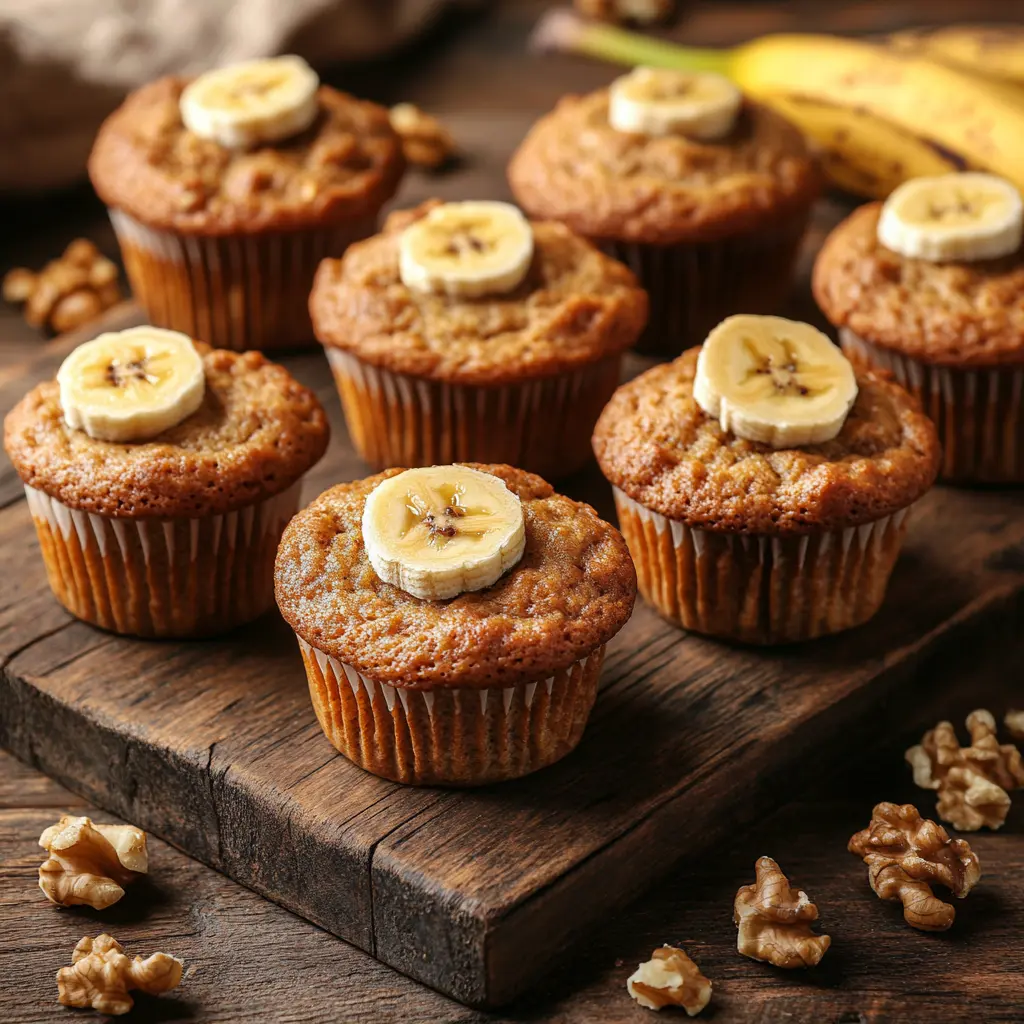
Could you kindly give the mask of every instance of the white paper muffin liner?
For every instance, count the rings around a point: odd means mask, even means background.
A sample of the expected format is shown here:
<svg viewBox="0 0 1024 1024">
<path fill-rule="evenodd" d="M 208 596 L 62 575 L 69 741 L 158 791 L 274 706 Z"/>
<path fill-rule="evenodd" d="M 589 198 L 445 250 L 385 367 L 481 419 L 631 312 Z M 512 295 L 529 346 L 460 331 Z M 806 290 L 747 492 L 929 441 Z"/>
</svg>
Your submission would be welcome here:
<svg viewBox="0 0 1024 1024">
<path fill-rule="evenodd" d="M 119 209 L 108 210 L 118 239 L 132 291 L 154 325 L 180 331 L 216 347 L 235 350 L 292 348 L 311 345 L 314 341 L 307 301 L 315 272 L 322 258 L 340 256 L 351 242 L 370 236 L 376 229 L 376 215 L 325 228 L 218 237 L 180 234 L 148 227 Z"/>
<path fill-rule="evenodd" d="M 60 602 L 76 617 L 113 632 L 148 637 L 181 637 L 220 633 L 255 618 L 273 606 L 273 567 L 277 546 L 285 526 L 298 509 L 299 482 L 277 496 L 229 513 L 196 518 L 150 519 L 115 518 L 73 509 L 37 489 L 26 486 L 26 499 L 35 523 L 51 589 Z"/>
<path fill-rule="evenodd" d="M 325 735 L 339 751 L 366 771 L 403 783 L 466 786 L 516 778 L 545 767 L 569 753 L 579 742 L 594 702 L 604 653 L 603 646 L 568 668 L 542 680 L 507 687 L 479 688 L 440 687 L 430 690 L 416 690 L 375 681 L 298 637 L 314 708 Z"/>
<path fill-rule="evenodd" d="M 909 508 L 864 525 L 791 537 L 737 534 L 696 529 L 650 510 L 614 487 L 620 526 L 636 566 L 639 588 L 645 599 L 662 615 L 685 629 L 746 643 L 767 644 L 799 641 L 848 629 L 865 622 L 879 609 L 906 530 Z"/>
<path fill-rule="evenodd" d="M 1024 417 L 1021 412 L 1024 392 L 1024 365 L 967 370 L 932 365 L 866 341 L 847 328 L 842 328 L 839 333 L 842 349 L 852 362 L 861 367 L 878 368 L 891 372 L 898 382 L 918 399 L 924 411 L 935 424 L 942 444 L 941 477 L 959 482 L 1024 483 Z"/>
<path fill-rule="evenodd" d="M 339 393 L 351 440 L 362 458 L 374 468 L 429 466 L 457 462 L 506 463 L 551 479 L 568 475 L 586 465 L 591 459 L 590 437 L 598 416 L 619 383 L 621 360 L 620 354 L 571 372 L 505 386 L 483 387 L 437 382 L 384 370 L 334 346 L 325 347 Z"/>
</svg>

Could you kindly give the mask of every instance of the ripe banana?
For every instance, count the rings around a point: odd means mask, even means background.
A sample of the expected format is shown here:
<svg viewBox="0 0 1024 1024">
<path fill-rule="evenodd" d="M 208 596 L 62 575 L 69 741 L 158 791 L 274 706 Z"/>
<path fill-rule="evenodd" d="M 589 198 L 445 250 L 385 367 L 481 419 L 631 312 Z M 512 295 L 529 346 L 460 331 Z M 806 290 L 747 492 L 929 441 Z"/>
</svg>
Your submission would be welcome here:
<svg viewBox="0 0 1024 1024">
<path fill-rule="evenodd" d="M 404 230 L 399 241 L 399 271 L 403 283 L 412 290 L 423 293 L 437 293 L 470 298 L 511 292 L 522 282 L 533 260 L 533 229 L 520 211 L 510 204 L 496 201 L 472 201 L 441 204 Z"/>
<path fill-rule="evenodd" d="M 84 430 L 92 438 L 114 442 L 140 442 L 154 437 L 192 415 L 202 403 L 205 387 L 203 361 L 190 338 L 181 333 L 145 326 L 118 332 L 106 333 L 77 347 L 63 362 L 57 374 L 61 406 L 68 427 Z"/>
<path fill-rule="evenodd" d="M 1003 25 L 958 25 L 909 30 L 893 34 L 886 39 L 887 44 L 898 52 L 915 54 L 932 58 L 972 73 L 1017 85 L 1024 85 L 1024 26 L 1007 24 Z"/>
<path fill-rule="evenodd" d="M 699 353 L 693 388 L 694 399 L 705 413 L 719 421 L 723 430 L 745 439 L 768 444 L 776 448 L 793 448 L 827 442 L 837 436 L 859 392 L 852 366 L 835 345 L 814 326 L 777 317 L 738 315 L 726 319 L 711 332 Z"/>
<path fill-rule="evenodd" d="M 900 185 L 884 203 L 877 228 L 879 241 L 888 248 L 909 257 L 937 261 L 971 261 L 997 258 L 1017 251 L 1021 243 L 1024 220 L 1024 207 L 1019 191 L 1003 178 L 981 173 L 962 173 L 915 179 Z"/>
<path fill-rule="evenodd" d="M 230 148 L 247 148 L 279 141 L 300 133 L 310 126 L 317 115 L 319 78 L 314 70 L 300 57 L 292 55 L 235 64 L 199 75 L 182 92 L 179 103 L 183 123 L 192 133 Z"/>
<path fill-rule="evenodd" d="M 730 80 L 722 75 L 706 72 L 690 73 L 661 68 L 640 67 L 616 80 L 610 87 L 609 122 L 618 131 L 654 135 L 681 134 L 697 140 L 712 140 L 729 134 L 735 123 L 742 101 L 742 94 Z"/>
<path fill-rule="evenodd" d="M 382 482 L 367 497 L 362 518 L 362 534 L 368 558 L 379 578 L 423 600 L 442 600 L 490 586 L 522 558 L 525 547 L 525 523 L 521 500 L 496 476 L 463 466 L 451 465 L 407 470 Z"/>
</svg>

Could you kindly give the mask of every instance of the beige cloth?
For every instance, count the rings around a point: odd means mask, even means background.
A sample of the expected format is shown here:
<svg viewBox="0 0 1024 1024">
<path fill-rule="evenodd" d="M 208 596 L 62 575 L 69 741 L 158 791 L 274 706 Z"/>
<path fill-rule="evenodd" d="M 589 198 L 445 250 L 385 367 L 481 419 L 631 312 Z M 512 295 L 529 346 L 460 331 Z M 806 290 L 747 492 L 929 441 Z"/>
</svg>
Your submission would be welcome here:
<svg viewBox="0 0 1024 1024">
<path fill-rule="evenodd" d="M 193 73 L 230 62 L 284 52 L 298 52 L 315 64 L 378 55 L 417 32 L 446 5 L 460 0 L 0 0 L 0 191 L 39 191 L 70 183 L 83 174 L 87 154 L 98 125 L 131 88 L 167 73 Z"/>
</svg>

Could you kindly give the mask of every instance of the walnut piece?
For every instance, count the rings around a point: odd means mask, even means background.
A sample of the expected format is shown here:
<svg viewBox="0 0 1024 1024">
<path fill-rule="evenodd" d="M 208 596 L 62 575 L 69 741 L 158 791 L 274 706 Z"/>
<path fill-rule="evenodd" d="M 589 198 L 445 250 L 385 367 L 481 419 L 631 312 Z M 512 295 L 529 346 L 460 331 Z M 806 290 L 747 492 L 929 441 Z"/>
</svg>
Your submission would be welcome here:
<svg viewBox="0 0 1024 1024">
<path fill-rule="evenodd" d="M 937 812 L 940 819 L 950 823 L 959 831 L 975 831 L 984 826 L 996 830 L 1004 824 L 1010 807 L 1009 791 L 1024 786 L 1024 766 L 1019 750 L 1011 744 L 999 744 L 994 717 L 987 710 L 976 710 L 968 716 L 966 724 L 971 736 L 971 746 L 961 747 L 952 724 L 945 720 L 924 735 L 922 743 L 907 750 L 906 759 L 913 768 L 914 780 L 919 787 L 938 791 Z"/>
<path fill-rule="evenodd" d="M 981 876 L 979 860 L 965 839 L 951 839 L 943 827 L 921 816 L 915 807 L 884 802 L 875 806 L 869 827 L 851 838 L 848 849 L 865 860 L 872 889 L 882 899 L 902 902 L 904 909 L 904 919 L 914 928 L 930 931 L 948 931 L 955 919 L 955 908 L 934 896 L 931 885 L 939 882 L 959 898 L 965 898 Z"/>
<path fill-rule="evenodd" d="M 760 857 L 756 863 L 756 882 L 738 889 L 734 904 L 734 922 L 738 927 L 737 948 L 742 955 L 786 969 L 816 966 L 832 943 L 828 935 L 816 935 L 810 927 L 818 917 L 817 908 L 803 891 L 794 891 L 778 865 L 771 857 Z"/>
<path fill-rule="evenodd" d="M 574 0 L 574 6 L 579 13 L 587 17 L 618 23 L 632 23 L 640 25 L 648 25 L 666 21 L 674 15 L 677 5 L 676 0 Z"/>
<path fill-rule="evenodd" d="M 148 871 L 147 834 L 134 826 L 94 824 L 89 817 L 65 816 L 42 832 L 39 843 L 50 854 L 39 870 L 39 886 L 50 901 L 61 906 L 87 905 L 97 910 L 105 909 L 122 898 L 125 886 Z"/>
<path fill-rule="evenodd" d="M 454 157 L 456 150 L 454 139 L 441 122 L 411 103 L 401 103 L 390 109 L 391 126 L 400 137 L 405 158 L 412 165 L 432 169 L 436 169 L 447 163 Z"/>
<path fill-rule="evenodd" d="M 72 957 L 73 965 L 61 968 L 56 975 L 60 1003 L 65 1006 L 94 1009 L 108 1015 L 121 1015 L 130 1011 L 134 1003 L 129 991 L 138 990 L 155 996 L 175 988 L 181 981 L 183 964 L 178 958 L 162 953 L 156 953 L 144 960 L 137 955 L 133 960 L 124 954 L 123 947 L 110 935 L 104 933 L 95 938 L 83 937 L 76 946 Z"/>
<path fill-rule="evenodd" d="M 115 264 L 103 256 L 91 241 L 82 238 L 71 241 L 60 258 L 52 261 L 37 273 L 25 268 L 14 268 L 4 277 L 2 290 L 4 301 L 24 305 L 24 318 L 34 328 L 48 328 L 57 334 L 75 329 L 97 318 L 101 313 L 121 300 L 122 295 L 118 282 L 118 272 Z"/>
<path fill-rule="evenodd" d="M 627 991 L 642 1006 L 649 1009 L 658 1010 L 666 1006 L 681 1006 L 691 1018 L 706 1007 L 711 998 L 712 984 L 682 949 L 666 945 L 654 950 L 651 959 L 638 965 L 637 969 L 627 980 Z"/>
<path fill-rule="evenodd" d="M 1018 710 L 1009 710 L 1005 716 L 1004 723 L 1012 738 L 1019 741 L 1024 741 L 1024 711 Z"/>
</svg>

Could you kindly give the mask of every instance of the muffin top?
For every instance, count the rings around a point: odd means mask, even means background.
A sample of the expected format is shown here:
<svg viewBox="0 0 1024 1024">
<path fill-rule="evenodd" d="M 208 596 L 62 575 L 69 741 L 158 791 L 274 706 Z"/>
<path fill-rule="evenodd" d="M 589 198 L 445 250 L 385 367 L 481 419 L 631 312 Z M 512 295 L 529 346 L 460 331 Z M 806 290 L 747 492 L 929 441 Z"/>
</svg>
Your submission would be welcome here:
<svg viewBox="0 0 1024 1024">
<path fill-rule="evenodd" d="M 88 163 L 93 186 L 106 205 L 122 210 L 149 226 L 203 236 L 295 229 L 374 214 L 395 192 L 404 167 L 400 144 L 384 108 L 322 85 L 317 92 L 319 111 L 311 126 L 290 139 L 250 149 L 233 149 L 194 134 L 184 126 L 179 106 L 180 96 L 190 80 L 170 75 L 134 91 L 102 125 Z"/>
<path fill-rule="evenodd" d="M 44 382 L 29 392 L 5 419 L 5 448 L 23 482 L 74 509 L 123 518 L 196 517 L 229 512 L 285 491 L 324 455 L 330 433 L 325 413 L 313 393 L 294 380 L 287 371 L 256 352 L 234 353 L 195 343 L 204 363 L 205 389 L 201 405 L 193 414 L 145 443 L 116 443 L 98 440 L 66 424 L 57 381 Z"/>
<path fill-rule="evenodd" d="M 467 465 L 500 478 L 522 501 L 526 535 L 524 556 L 492 586 L 442 601 L 421 600 L 380 579 L 367 558 L 360 522 L 367 497 L 380 482 L 402 471 L 397 469 L 329 489 L 292 520 L 282 538 L 275 569 L 276 597 L 282 615 L 302 639 L 375 680 L 410 689 L 507 686 L 544 679 L 587 656 L 614 636 L 630 617 L 635 597 L 636 575 L 623 538 L 590 507 L 558 494 L 541 478 L 505 465 Z"/>
<path fill-rule="evenodd" d="M 603 90 L 583 96 L 567 96 L 533 127 L 512 158 L 508 176 L 516 198 L 532 216 L 561 220 L 586 237 L 658 244 L 690 243 L 732 236 L 770 227 L 809 207 L 820 190 L 819 173 L 799 131 L 770 110 L 746 101 L 731 132 L 721 140 L 701 142 L 678 134 L 653 136 L 616 131 L 609 123 L 609 91 Z"/>
<path fill-rule="evenodd" d="M 1001 258 L 971 262 L 936 262 L 904 256 L 885 247 L 878 239 L 877 230 L 883 203 L 873 202 L 858 208 L 829 235 L 817 259 L 813 275 L 813 291 L 819 307 L 834 325 L 847 328 L 869 342 L 933 364 L 965 368 L 1024 362 L 1024 248 Z"/>
<path fill-rule="evenodd" d="M 628 496 L 664 516 L 704 530 L 779 535 L 840 529 L 877 520 L 908 506 L 932 486 L 938 470 L 939 446 L 935 429 L 909 394 L 882 374 L 858 374 L 858 396 L 838 435 L 832 441 L 800 449 L 780 449 L 735 437 L 702 411 L 692 393 L 700 348 L 694 348 L 671 363 L 655 367 L 618 389 L 594 430 L 594 449 L 604 475 Z"/>
<path fill-rule="evenodd" d="M 342 258 L 322 261 L 309 302 L 316 335 L 324 344 L 351 352 L 362 360 L 395 372 L 454 383 L 499 384 L 550 375 L 582 366 L 627 349 L 641 333 L 647 317 L 647 298 L 631 271 L 559 223 L 533 223 L 533 259 L 521 283 L 508 293 L 470 298 L 419 292 L 404 285 L 400 271 L 399 240 L 404 230 L 442 204 L 435 201 L 390 215 L 381 234 L 350 246 Z"/>
</svg>

